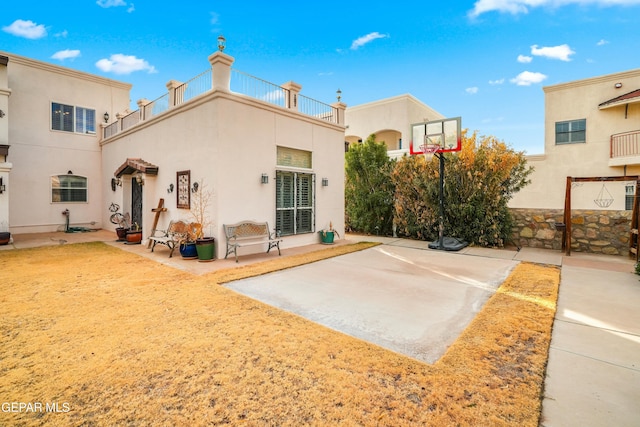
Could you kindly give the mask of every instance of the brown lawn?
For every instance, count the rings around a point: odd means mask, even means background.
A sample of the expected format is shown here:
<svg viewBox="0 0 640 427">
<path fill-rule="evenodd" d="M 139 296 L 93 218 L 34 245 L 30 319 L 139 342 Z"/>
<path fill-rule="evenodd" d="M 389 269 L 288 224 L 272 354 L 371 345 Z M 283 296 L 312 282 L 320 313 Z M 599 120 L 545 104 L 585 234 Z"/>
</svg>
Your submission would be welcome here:
<svg viewBox="0 0 640 427">
<path fill-rule="evenodd" d="M 538 426 L 542 389 L 559 281 L 558 268 L 521 263 L 439 362 L 429 365 L 334 331 L 240 295 L 217 284 L 226 281 L 283 268 L 371 246 L 364 244 L 330 248 L 311 254 L 276 259 L 248 267 L 195 276 L 101 243 L 93 243 L 1 252 L 0 282 L 0 393 L 2 404 L 0 425 L 77 425 L 227 425 L 276 426 L 327 425 L 403 426 L 407 425 Z"/>
</svg>

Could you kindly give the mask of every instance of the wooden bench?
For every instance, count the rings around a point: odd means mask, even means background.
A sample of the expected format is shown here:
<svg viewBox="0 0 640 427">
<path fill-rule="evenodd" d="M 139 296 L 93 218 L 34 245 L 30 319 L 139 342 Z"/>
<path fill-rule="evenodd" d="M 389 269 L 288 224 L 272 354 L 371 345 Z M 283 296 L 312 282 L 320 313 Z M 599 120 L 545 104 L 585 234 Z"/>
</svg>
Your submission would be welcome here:
<svg viewBox="0 0 640 427">
<path fill-rule="evenodd" d="M 237 249 L 245 246 L 261 244 L 268 244 L 267 254 L 273 248 L 277 248 L 280 256 L 281 254 L 279 244 L 283 239 L 279 238 L 276 232 L 270 233 L 267 222 L 244 221 L 234 224 L 223 224 L 227 245 L 225 260 L 229 254 L 233 253 L 237 263 L 238 261 Z"/>
<path fill-rule="evenodd" d="M 153 252 L 156 244 L 166 245 L 170 250 L 169 256 L 171 259 L 175 247 L 182 242 L 191 240 L 195 241 L 195 237 L 194 233 L 198 230 L 199 224 L 185 222 L 180 220 L 181 221 L 171 221 L 166 230 L 156 230 L 153 235 L 148 238 L 152 241 L 151 252 Z"/>
</svg>

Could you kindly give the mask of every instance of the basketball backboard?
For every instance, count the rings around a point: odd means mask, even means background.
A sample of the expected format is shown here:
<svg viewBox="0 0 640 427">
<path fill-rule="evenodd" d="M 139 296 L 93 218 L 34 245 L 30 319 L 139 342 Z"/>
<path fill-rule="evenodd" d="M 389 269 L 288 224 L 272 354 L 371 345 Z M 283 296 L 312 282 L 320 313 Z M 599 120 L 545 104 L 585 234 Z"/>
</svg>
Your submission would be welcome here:
<svg viewBox="0 0 640 427">
<path fill-rule="evenodd" d="M 412 124 L 412 138 L 410 142 L 410 155 L 429 154 L 447 152 L 456 152 L 461 150 L 461 117 L 443 119 Z"/>
</svg>

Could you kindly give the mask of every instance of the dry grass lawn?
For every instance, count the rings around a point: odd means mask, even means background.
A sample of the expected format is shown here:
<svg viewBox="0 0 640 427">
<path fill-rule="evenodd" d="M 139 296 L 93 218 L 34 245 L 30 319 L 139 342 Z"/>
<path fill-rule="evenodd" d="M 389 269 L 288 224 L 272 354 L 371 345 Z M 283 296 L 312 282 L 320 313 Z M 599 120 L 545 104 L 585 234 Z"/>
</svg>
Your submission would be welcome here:
<svg viewBox="0 0 640 427">
<path fill-rule="evenodd" d="M 246 268 L 195 276 L 101 243 L 93 243 L 1 252 L 0 317 L 0 425 L 23 426 L 207 425 L 294 426 L 308 425 L 383 426 L 427 425 L 440 426 L 538 426 L 543 382 L 559 282 L 559 268 L 520 263 L 465 331 L 436 364 L 429 365 L 336 332 L 228 290 L 218 283 L 310 261 L 304 256 L 286 257 Z M 335 251 L 360 250 L 367 244 L 325 249 L 311 256 L 319 260 Z M 31 403 L 33 411 L 9 412 L 11 402 Z M 57 403 L 58 412 L 37 412 L 37 404 Z"/>
</svg>

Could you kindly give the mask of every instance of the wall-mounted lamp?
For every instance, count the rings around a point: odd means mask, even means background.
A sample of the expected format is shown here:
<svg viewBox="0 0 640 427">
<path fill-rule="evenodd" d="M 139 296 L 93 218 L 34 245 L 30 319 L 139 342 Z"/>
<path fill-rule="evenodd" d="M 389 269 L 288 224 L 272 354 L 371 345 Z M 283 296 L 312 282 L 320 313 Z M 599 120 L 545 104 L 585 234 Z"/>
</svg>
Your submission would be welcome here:
<svg viewBox="0 0 640 427">
<path fill-rule="evenodd" d="M 323 187 L 327 187 L 328 185 L 328 178 L 322 178 L 322 185 Z"/>
<path fill-rule="evenodd" d="M 5 112 L 2 110 L 0 110 L 0 118 L 3 118 L 5 116 Z"/>
<path fill-rule="evenodd" d="M 198 182 L 194 182 L 192 186 L 192 190 L 191 188 L 192 193 L 196 193 L 198 190 L 199 186 Z"/>
<path fill-rule="evenodd" d="M 341 96 L 342 92 L 339 88 L 336 92 L 337 96 L 337 101 L 340 102 L 341 100 Z"/>
<path fill-rule="evenodd" d="M 217 39 L 218 47 L 219 51 L 222 52 L 223 52 L 226 46 L 226 40 L 224 36 L 223 35 L 219 35 Z"/>
<path fill-rule="evenodd" d="M 140 185 L 144 185 L 144 183 L 145 183 L 142 175 L 135 175 L 135 179 L 138 184 Z"/>
<path fill-rule="evenodd" d="M 620 82 L 616 83 L 615 83 L 614 87 L 617 89 L 622 87 L 622 83 Z"/>
<path fill-rule="evenodd" d="M 122 186 L 122 182 L 121 178 L 117 178 L 116 181 L 116 185 L 121 187 Z"/>
<path fill-rule="evenodd" d="M 68 170 L 67 174 L 69 175 L 73 175 L 73 172 L 70 170 Z"/>
<path fill-rule="evenodd" d="M 264 184 L 268 184 L 269 180 L 268 175 L 265 173 L 264 172 L 261 176 L 261 183 Z"/>
<path fill-rule="evenodd" d="M 174 190 L 174 185 L 175 184 L 171 183 L 168 188 L 167 191 L 168 193 L 172 193 Z"/>
<path fill-rule="evenodd" d="M 108 123 L 109 119 L 110 116 L 109 116 L 108 112 L 105 112 L 103 116 L 105 124 L 106 123 Z"/>
<path fill-rule="evenodd" d="M 1 176 L 0 178 L 0 194 L 1 194 L 6 191 L 6 186 L 3 182 L 3 178 Z"/>
</svg>

